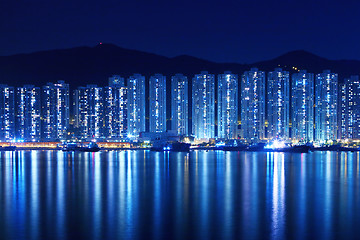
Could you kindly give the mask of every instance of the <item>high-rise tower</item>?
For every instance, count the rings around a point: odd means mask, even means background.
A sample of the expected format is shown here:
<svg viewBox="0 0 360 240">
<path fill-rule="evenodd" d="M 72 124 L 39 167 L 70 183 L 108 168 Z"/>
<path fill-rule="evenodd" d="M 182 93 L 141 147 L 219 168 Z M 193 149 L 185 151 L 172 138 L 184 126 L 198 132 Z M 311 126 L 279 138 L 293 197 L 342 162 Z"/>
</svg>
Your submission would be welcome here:
<svg viewBox="0 0 360 240">
<path fill-rule="evenodd" d="M 150 100 L 149 104 L 150 108 L 150 132 L 166 132 L 166 77 L 160 74 L 156 74 L 150 77 L 149 86 L 149 94 Z"/>
<path fill-rule="evenodd" d="M 215 137 L 215 79 L 214 75 L 207 72 L 202 72 L 196 75 L 193 79 L 192 86 L 192 129 L 194 137 L 198 139 L 207 139 Z"/>
<path fill-rule="evenodd" d="M 241 92 L 241 124 L 242 134 L 243 138 L 249 141 L 256 141 L 265 138 L 265 72 L 260 71 L 256 68 L 252 68 L 251 70 L 244 73 L 242 77 Z"/>
<path fill-rule="evenodd" d="M 233 139 L 237 137 L 238 111 L 238 76 L 230 72 L 226 72 L 223 74 L 218 75 L 218 93 L 217 97 L 218 109 L 218 137 L 226 139 Z"/>
<path fill-rule="evenodd" d="M 104 102 L 105 112 L 104 117 L 105 125 L 104 123 L 105 131 L 105 135 L 108 139 L 113 140 L 118 140 L 126 138 L 127 124 L 127 90 L 125 86 L 125 80 L 119 76 L 116 75 L 109 78 L 109 86 L 104 88 Z"/>
<path fill-rule="evenodd" d="M 42 137 L 44 141 L 52 141 L 65 140 L 67 136 L 67 132 L 69 128 L 69 120 L 70 114 L 69 107 L 69 85 L 63 81 L 59 81 L 56 83 L 49 83 L 42 88 L 42 113 L 43 117 L 42 126 Z"/>
<path fill-rule="evenodd" d="M 127 79 L 128 97 L 128 126 L 128 136 L 130 138 L 139 136 L 139 133 L 145 131 L 145 77 L 139 74 L 134 74 Z"/>
<path fill-rule="evenodd" d="M 41 137 L 41 92 L 40 88 L 36 87 L 32 85 L 25 85 L 25 86 L 17 88 L 16 97 L 16 103 L 17 107 L 16 116 L 16 138 L 26 141 L 40 141 Z"/>
<path fill-rule="evenodd" d="M 314 137 L 314 75 L 311 73 L 307 73 L 304 69 L 298 73 L 292 74 L 292 107 L 291 111 L 292 121 L 292 138 L 297 140 L 306 142 L 313 141 Z"/>
<path fill-rule="evenodd" d="M 290 85 L 289 72 L 284 71 L 280 68 L 276 68 L 273 72 L 269 72 L 268 75 L 267 103 L 267 117 L 268 123 L 267 134 L 267 138 L 272 139 L 280 138 L 281 139 L 286 139 L 290 137 L 289 128 L 290 106 Z"/>
<path fill-rule="evenodd" d="M 337 124 L 338 119 L 337 114 L 338 108 L 337 104 L 338 100 L 338 75 L 329 71 L 331 70 L 326 70 L 321 73 L 316 75 L 315 96 L 315 140 L 318 141 L 336 140 L 337 138 L 338 125 Z"/>
<path fill-rule="evenodd" d="M 0 141 L 10 141 L 14 140 L 15 134 L 15 118 L 14 97 L 14 88 L 6 85 L 0 85 Z"/>
<path fill-rule="evenodd" d="M 188 78 L 181 74 L 177 74 L 171 78 L 171 115 L 172 121 L 171 125 L 172 130 L 176 131 L 178 135 L 188 135 L 188 82 Z"/>
</svg>

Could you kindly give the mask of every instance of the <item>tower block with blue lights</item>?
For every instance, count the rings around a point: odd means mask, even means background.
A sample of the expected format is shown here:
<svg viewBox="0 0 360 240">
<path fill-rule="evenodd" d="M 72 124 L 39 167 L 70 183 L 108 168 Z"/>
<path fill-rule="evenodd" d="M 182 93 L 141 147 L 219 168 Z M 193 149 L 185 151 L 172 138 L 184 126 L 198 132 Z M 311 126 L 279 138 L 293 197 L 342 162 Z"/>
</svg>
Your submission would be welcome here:
<svg viewBox="0 0 360 240">
<path fill-rule="evenodd" d="M 230 72 L 226 72 L 223 74 L 218 75 L 218 93 L 217 97 L 218 101 L 218 138 L 227 139 L 233 139 L 237 138 L 238 110 L 238 76 Z"/>
<path fill-rule="evenodd" d="M 195 75 L 193 79 L 192 86 L 192 128 L 193 134 L 196 139 L 209 139 L 215 137 L 215 79 L 214 75 L 204 71 L 199 74 Z"/>
<path fill-rule="evenodd" d="M 346 78 L 340 88 L 339 98 L 340 110 L 340 115 L 338 119 L 341 124 L 339 124 L 341 137 L 343 139 L 360 139 L 360 81 L 358 75 L 354 75 L 349 78 Z"/>
<path fill-rule="evenodd" d="M 307 73 L 304 69 L 299 72 L 292 75 L 292 106 L 291 110 L 292 122 L 292 139 L 303 142 L 308 142 L 314 140 L 314 75 L 311 73 Z"/>
<path fill-rule="evenodd" d="M 109 86 L 105 87 L 104 92 L 104 105 L 105 111 L 104 118 L 105 136 L 109 139 L 115 141 L 123 140 L 126 136 L 127 128 L 127 89 L 125 86 L 125 79 L 117 75 L 115 75 L 109 78 Z"/>
<path fill-rule="evenodd" d="M 149 84 L 149 94 L 150 100 L 149 104 L 150 108 L 150 132 L 166 132 L 166 77 L 160 74 L 156 74 L 150 77 Z"/>
<path fill-rule="evenodd" d="M 16 104 L 17 108 L 16 113 L 16 139 L 22 141 L 32 141 L 30 142 L 40 141 L 41 137 L 41 92 L 40 88 L 32 85 L 25 85 L 25 86 L 17 88 L 16 93 Z"/>
<path fill-rule="evenodd" d="M 0 85 L 0 141 L 6 141 L 6 142 L 14 140 L 15 136 L 15 97 L 14 88 L 6 85 L 1 84 L 3 85 Z"/>
<path fill-rule="evenodd" d="M 99 139 L 103 137 L 103 132 L 104 126 L 103 122 L 104 118 L 103 109 L 103 88 L 99 87 L 96 85 L 88 85 L 85 87 L 79 87 L 75 92 L 75 97 L 74 102 L 77 107 L 75 110 L 75 121 L 79 128 L 80 139 L 88 141 L 95 139 Z"/>
<path fill-rule="evenodd" d="M 265 72 L 260 71 L 256 68 L 252 68 L 250 71 L 246 71 L 242 76 L 241 91 L 241 122 L 242 136 L 245 140 L 250 141 L 257 141 L 265 138 Z"/>
<path fill-rule="evenodd" d="M 268 123 L 267 134 L 267 138 L 272 139 L 288 139 L 290 136 L 289 128 L 290 106 L 290 83 L 289 72 L 284 71 L 280 68 L 278 68 L 273 71 L 268 73 L 268 78 L 267 101 L 267 117 Z"/>
<path fill-rule="evenodd" d="M 188 134 L 188 78 L 181 74 L 175 74 L 171 79 L 171 129 L 176 132 L 179 136 L 187 136 Z"/>
<path fill-rule="evenodd" d="M 65 140 L 67 136 L 67 132 L 69 128 L 70 107 L 69 92 L 69 85 L 63 81 L 59 81 L 56 83 L 49 83 L 42 88 L 42 113 L 43 117 L 42 126 L 42 139 L 45 141 L 52 141 Z"/>
<path fill-rule="evenodd" d="M 338 101 L 338 75 L 333 72 L 332 74 L 330 70 L 326 70 L 321 73 L 316 75 L 315 96 L 315 140 L 321 142 L 325 142 L 331 140 L 336 140 L 337 138 L 338 127 L 337 123 L 338 119 L 337 115 L 338 109 L 337 103 Z"/>
<path fill-rule="evenodd" d="M 134 74 L 127 79 L 128 97 L 128 112 L 127 116 L 128 128 L 127 137 L 131 138 L 135 138 L 139 136 L 140 132 L 145 132 L 145 77 L 140 74 Z"/>
</svg>

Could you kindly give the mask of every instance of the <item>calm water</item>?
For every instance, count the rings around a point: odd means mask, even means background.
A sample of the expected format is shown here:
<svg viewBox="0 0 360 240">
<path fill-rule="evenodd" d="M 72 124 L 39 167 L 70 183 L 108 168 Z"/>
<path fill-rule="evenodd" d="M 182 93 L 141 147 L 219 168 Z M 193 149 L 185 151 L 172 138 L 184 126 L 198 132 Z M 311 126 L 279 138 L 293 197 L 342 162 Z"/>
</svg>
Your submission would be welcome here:
<svg viewBox="0 0 360 240">
<path fill-rule="evenodd" d="M 145 151 L 132 151 L 85 153 L 66 153 L 59 151 L 19 151 L 17 152 L 0 152 L 0 239 L 229 239 L 233 238 L 252 239 L 350 239 L 360 238 L 360 186 L 359 153 L 341 153 L 319 152 L 306 154 L 205 151 L 196 151 L 188 153 L 164 153 Z"/>
</svg>

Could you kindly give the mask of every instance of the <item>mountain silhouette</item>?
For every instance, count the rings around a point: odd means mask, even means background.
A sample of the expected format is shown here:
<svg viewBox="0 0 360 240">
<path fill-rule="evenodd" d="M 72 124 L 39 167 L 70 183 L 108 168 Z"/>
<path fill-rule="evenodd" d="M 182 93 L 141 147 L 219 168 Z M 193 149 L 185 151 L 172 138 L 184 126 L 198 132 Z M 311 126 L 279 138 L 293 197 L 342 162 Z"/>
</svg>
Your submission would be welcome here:
<svg viewBox="0 0 360 240">
<path fill-rule="evenodd" d="M 256 67 L 264 71 L 270 71 L 277 67 L 280 67 L 291 72 L 295 72 L 294 67 L 297 69 L 304 69 L 314 73 L 319 73 L 326 69 L 328 69 L 339 74 L 339 81 L 348 76 L 360 73 L 360 61 L 352 60 L 330 60 L 323 58 L 302 50 L 294 51 L 285 54 L 273 59 L 249 64 L 227 63 L 217 63 L 190 56 L 184 55 L 171 58 L 150 53 L 122 48 L 112 44 L 100 44 L 94 47 L 79 47 L 67 49 L 43 51 L 26 54 L 20 54 L 8 56 L 0 56 L 0 83 L 7 84 L 13 86 L 21 86 L 25 84 L 32 84 L 38 86 L 42 86 L 49 82 L 53 82 L 59 80 L 65 80 L 73 88 L 90 84 L 97 84 L 101 86 L 107 85 L 107 80 L 111 75 L 116 74 L 126 78 L 134 73 L 141 73 L 148 79 L 152 74 L 161 73 L 169 77 L 177 73 L 182 73 L 191 79 L 196 74 L 205 70 L 216 75 L 225 71 L 231 71 L 234 73 L 241 74 L 252 67 Z"/>
</svg>

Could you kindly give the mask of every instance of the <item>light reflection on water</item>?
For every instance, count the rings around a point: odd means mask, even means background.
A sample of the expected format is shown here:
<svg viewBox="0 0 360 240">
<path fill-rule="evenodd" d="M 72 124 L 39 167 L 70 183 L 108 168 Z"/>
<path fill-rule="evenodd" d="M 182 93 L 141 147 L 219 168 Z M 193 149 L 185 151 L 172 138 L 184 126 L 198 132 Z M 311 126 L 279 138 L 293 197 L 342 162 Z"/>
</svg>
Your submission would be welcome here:
<svg viewBox="0 0 360 240">
<path fill-rule="evenodd" d="M 233 238 L 256 239 L 307 239 L 355 238 L 360 234 L 360 208 L 359 153 L 316 152 L 307 154 L 198 151 L 187 153 L 170 153 L 142 151 L 130 151 L 87 153 L 67 153 L 59 151 L 19 151 L 15 152 L 0 152 L 0 239 L 186 239 L 229 239 Z"/>
</svg>

